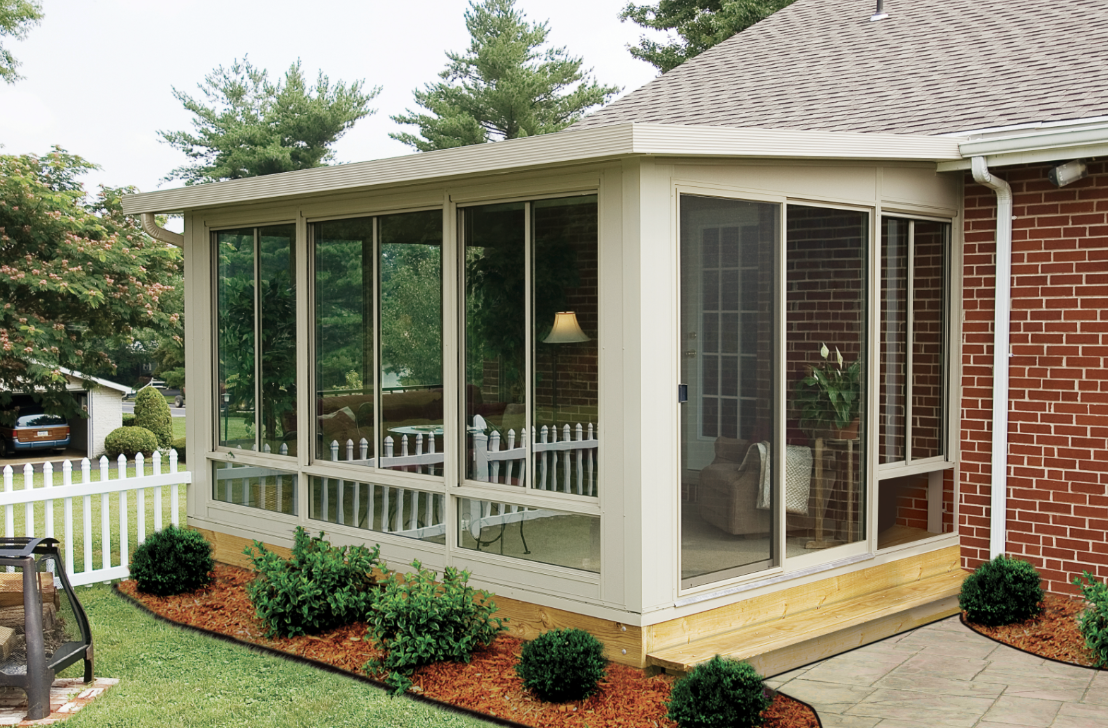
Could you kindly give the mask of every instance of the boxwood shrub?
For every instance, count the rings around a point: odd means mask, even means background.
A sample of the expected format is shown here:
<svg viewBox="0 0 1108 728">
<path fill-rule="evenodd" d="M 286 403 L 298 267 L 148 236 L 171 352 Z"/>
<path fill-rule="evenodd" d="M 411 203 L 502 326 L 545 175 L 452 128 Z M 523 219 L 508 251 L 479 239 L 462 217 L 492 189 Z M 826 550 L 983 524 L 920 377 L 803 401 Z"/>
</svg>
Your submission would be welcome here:
<svg viewBox="0 0 1108 728">
<path fill-rule="evenodd" d="M 967 621 L 988 626 L 1000 626 L 1022 621 L 1038 615 L 1044 598 L 1040 576 L 1034 566 L 1025 561 L 1001 555 L 993 560 L 982 564 L 963 582 L 959 599 L 960 609 L 964 611 Z"/>
<path fill-rule="evenodd" d="M 587 631 L 576 629 L 558 629 L 548 631 L 523 646 L 520 659 L 515 668 L 525 686 L 545 701 L 560 702 L 583 699 L 596 692 L 599 681 L 605 677 L 607 660 L 603 656 L 603 644 Z"/>
<path fill-rule="evenodd" d="M 146 458 L 151 457 L 154 451 L 158 449 L 158 444 L 156 436 L 146 428 L 140 427 L 120 427 L 110 432 L 105 438 L 105 449 L 109 458 L 114 460 L 122 453 L 127 459 L 133 459 L 137 453 L 142 452 Z"/>
<path fill-rule="evenodd" d="M 677 722 L 680 728 L 752 728 L 763 724 L 762 712 L 773 702 L 766 696 L 762 679 L 750 664 L 715 655 L 709 662 L 698 665 L 674 685 L 668 705 L 668 717 Z"/>
<path fill-rule="evenodd" d="M 158 596 L 169 596 L 192 591 L 211 583 L 211 573 L 214 568 L 211 546 L 199 532 L 180 528 L 171 525 L 147 537 L 134 553 L 131 560 L 130 572 L 140 591 Z"/>
</svg>

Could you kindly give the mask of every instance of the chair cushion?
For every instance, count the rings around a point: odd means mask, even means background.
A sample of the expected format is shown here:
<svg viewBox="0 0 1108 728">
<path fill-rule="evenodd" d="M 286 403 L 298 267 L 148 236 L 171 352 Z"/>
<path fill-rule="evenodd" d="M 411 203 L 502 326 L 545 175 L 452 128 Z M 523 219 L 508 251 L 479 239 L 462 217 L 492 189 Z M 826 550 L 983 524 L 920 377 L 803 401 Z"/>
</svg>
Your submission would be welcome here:
<svg viewBox="0 0 1108 728">
<path fill-rule="evenodd" d="M 715 440 L 715 455 L 718 460 L 725 460 L 731 462 L 738 463 L 742 462 L 750 446 L 749 442 L 745 440 L 725 437 L 720 436 Z"/>
</svg>

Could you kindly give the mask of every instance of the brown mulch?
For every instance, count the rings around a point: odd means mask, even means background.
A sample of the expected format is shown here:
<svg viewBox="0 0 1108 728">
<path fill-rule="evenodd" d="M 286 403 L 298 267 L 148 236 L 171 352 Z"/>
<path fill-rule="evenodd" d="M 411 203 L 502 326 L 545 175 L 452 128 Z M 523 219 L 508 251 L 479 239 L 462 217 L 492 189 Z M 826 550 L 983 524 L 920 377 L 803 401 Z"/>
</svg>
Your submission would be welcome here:
<svg viewBox="0 0 1108 728">
<path fill-rule="evenodd" d="M 486 648 L 475 651 L 471 663 L 438 663 L 415 670 L 413 691 L 438 701 L 532 726 L 557 728 L 652 727 L 676 728 L 676 724 L 664 716 L 674 677 L 665 675 L 648 676 L 640 670 L 610 662 L 600 692 L 585 700 L 560 704 L 544 703 L 525 690 L 514 668 L 520 653 L 522 640 L 502 635 Z M 169 620 L 229 636 L 269 648 L 336 666 L 349 672 L 361 674 L 361 665 L 379 654 L 371 642 L 365 641 L 366 625 L 358 623 L 319 635 L 271 639 L 264 636 L 265 630 L 244 590 L 254 573 L 234 566 L 216 565 L 214 584 L 198 591 L 172 597 L 156 597 L 138 592 L 134 580 L 118 583 L 119 590 Z M 820 724 L 812 708 L 779 694 L 765 713 L 765 728 L 819 728 Z"/>
<path fill-rule="evenodd" d="M 1041 657 L 1086 667 L 1095 667 L 1095 659 L 1077 625 L 1077 616 L 1086 609 L 1084 599 L 1053 594 L 1047 594 L 1043 604 L 1043 612 L 1038 616 L 1026 621 L 998 627 L 989 627 L 969 622 L 963 612 L 963 623 L 975 631 L 998 641 Z"/>
</svg>

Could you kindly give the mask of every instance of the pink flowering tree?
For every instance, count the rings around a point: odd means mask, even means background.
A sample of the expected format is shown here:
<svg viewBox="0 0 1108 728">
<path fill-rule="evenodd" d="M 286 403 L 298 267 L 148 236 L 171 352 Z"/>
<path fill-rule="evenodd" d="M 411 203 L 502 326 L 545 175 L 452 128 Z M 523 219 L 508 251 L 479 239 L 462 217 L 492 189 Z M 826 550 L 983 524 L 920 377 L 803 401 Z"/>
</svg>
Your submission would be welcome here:
<svg viewBox="0 0 1108 728">
<path fill-rule="evenodd" d="M 146 235 L 135 220 L 122 215 L 120 201 L 126 190 L 102 188 L 97 198 L 90 200 L 77 177 L 96 166 L 57 147 L 47 155 L 0 155 L 0 422 L 13 422 L 12 391 L 29 392 L 49 412 L 71 416 L 78 414 L 74 399 L 65 394 L 66 380 L 61 368 L 82 372 L 101 372 L 113 365 L 103 342 L 112 340 L 124 346 L 139 328 L 153 328 L 179 336 L 180 316 L 166 311 L 163 303 L 181 266 L 180 251 Z"/>
</svg>

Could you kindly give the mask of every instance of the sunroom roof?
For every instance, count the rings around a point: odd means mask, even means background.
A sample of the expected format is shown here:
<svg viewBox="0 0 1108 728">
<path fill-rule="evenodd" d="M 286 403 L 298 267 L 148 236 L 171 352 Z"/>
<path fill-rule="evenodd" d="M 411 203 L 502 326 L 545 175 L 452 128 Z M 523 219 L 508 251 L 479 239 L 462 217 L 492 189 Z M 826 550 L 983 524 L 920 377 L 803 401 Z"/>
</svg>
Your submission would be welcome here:
<svg viewBox="0 0 1108 728">
<path fill-rule="evenodd" d="M 396 186 L 463 177 L 647 155 L 688 157 L 853 160 L 952 161 L 960 159 L 959 138 L 904 135 L 731 128 L 629 123 L 391 158 L 124 196 L 122 209 L 128 214 L 173 212 L 378 187 Z"/>
</svg>

